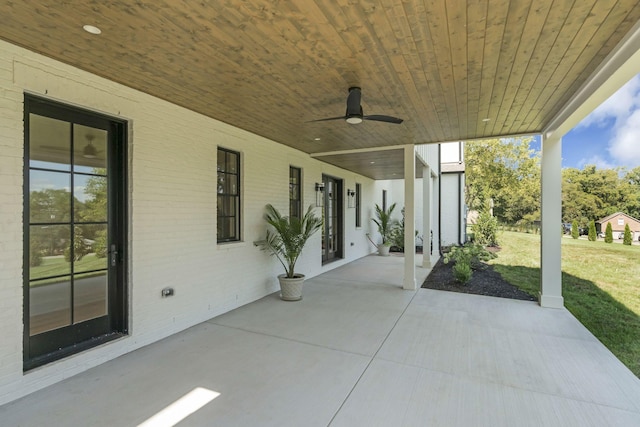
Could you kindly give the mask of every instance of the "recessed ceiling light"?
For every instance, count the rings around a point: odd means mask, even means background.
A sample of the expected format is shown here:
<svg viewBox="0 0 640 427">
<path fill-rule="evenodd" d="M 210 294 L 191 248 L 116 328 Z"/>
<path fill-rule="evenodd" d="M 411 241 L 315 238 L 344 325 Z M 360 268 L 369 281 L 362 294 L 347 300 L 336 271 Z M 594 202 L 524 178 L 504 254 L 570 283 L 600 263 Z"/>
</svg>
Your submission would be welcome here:
<svg viewBox="0 0 640 427">
<path fill-rule="evenodd" d="M 101 33 L 102 31 L 97 27 L 92 25 L 84 25 L 83 28 L 86 32 L 96 35 L 102 34 Z"/>
<path fill-rule="evenodd" d="M 322 139 L 318 137 L 317 137 L 313 139 L 315 140 L 313 141 L 319 141 Z"/>
<path fill-rule="evenodd" d="M 370 164 L 375 164 L 375 161 L 370 161 Z"/>
<path fill-rule="evenodd" d="M 490 121 L 490 118 L 486 118 L 482 119 L 483 122 L 487 122 Z"/>
</svg>

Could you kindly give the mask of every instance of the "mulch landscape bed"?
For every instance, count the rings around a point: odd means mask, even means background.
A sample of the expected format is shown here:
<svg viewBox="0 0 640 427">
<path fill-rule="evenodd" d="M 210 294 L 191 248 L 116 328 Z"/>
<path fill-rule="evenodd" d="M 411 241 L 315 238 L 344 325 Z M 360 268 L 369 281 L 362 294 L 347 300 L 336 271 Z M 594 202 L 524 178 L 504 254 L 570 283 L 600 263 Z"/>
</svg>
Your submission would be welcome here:
<svg viewBox="0 0 640 427">
<path fill-rule="evenodd" d="M 482 295 L 532 301 L 537 301 L 537 298 L 519 289 L 503 279 L 499 273 L 495 271 L 492 266 L 485 263 L 481 263 L 481 268 L 474 270 L 470 281 L 465 284 L 459 282 L 454 278 L 452 269 L 453 263 L 444 264 L 442 257 L 436 264 L 421 287 L 423 288 Z"/>
</svg>

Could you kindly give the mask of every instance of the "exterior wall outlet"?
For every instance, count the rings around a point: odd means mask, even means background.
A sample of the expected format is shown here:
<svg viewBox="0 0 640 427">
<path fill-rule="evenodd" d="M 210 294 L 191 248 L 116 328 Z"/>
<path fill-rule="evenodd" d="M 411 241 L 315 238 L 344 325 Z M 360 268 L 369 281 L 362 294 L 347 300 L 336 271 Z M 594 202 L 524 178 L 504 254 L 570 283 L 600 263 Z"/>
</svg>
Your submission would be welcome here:
<svg viewBox="0 0 640 427">
<path fill-rule="evenodd" d="M 162 297 L 166 297 L 173 296 L 174 294 L 174 289 L 170 287 L 168 287 L 163 289 L 162 289 L 161 293 Z"/>
</svg>

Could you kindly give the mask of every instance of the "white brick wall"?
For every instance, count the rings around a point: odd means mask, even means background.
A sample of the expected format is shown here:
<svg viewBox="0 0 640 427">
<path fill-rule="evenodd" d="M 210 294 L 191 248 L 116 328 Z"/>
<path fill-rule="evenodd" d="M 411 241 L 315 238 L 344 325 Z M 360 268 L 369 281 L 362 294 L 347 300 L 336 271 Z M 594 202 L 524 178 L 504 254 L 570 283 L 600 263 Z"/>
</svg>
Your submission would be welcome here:
<svg viewBox="0 0 640 427">
<path fill-rule="evenodd" d="M 276 260 L 251 245 L 264 233 L 263 211 L 265 204 L 272 203 L 281 210 L 288 211 L 288 182 L 289 164 L 303 168 L 303 191 L 305 208 L 315 200 L 314 185 L 324 173 L 344 179 L 345 188 L 354 189 L 356 181 L 363 185 L 363 228 L 355 229 L 354 209 L 345 209 L 345 260 L 321 267 L 320 232 L 313 237 L 299 262 L 298 269 L 311 277 L 374 251 L 366 238 L 375 194 L 373 181 L 313 159 L 303 153 L 25 50 L 0 41 L 0 337 L 0 405 L 271 293 L 278 287 L 275 276 L 281 272 Z M 22 317 L 23 95 L 25 91 L 129 120 L 130 179 L 129 184 L 130 284 L 130 336 L 24 373 L 22 369 Z M 219 145 L 242 153 L 242 190 L 243 242 L 217 246 L 215 217 L 216 149 Z M 168 285 L 175 288 L 175 297 L 162 299 L 159 291 Z"/>
</svg>

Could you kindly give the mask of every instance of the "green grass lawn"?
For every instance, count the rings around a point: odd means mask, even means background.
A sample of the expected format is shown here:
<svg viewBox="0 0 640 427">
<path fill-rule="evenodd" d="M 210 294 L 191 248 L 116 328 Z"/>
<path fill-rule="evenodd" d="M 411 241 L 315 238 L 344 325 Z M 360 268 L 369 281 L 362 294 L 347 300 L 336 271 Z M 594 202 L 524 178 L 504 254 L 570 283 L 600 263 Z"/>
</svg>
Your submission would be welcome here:
<svg viewBox="0 0 640 427">
<path fill-rule="evenodd" d="M 58 256 L 54 257 L 43 257 L 41 265 L 30 268 L 30 278 L 35 279 L 45 277 L 62 275 L 70 273 L 70 263 L 66 261 L 63 256 Z M 107 266 L 107 258 L 98 258 L 92 253 L 85 256 L 79 261 L 75 262 L 74 270 L 77 272 L 105 269 Z M 55 279 L 53 280 L 34 282 L 35 286 L 59 281 Z"/>
<path fill-rule="evenodd" d="M 592 242 L 580 239 L 562 238 L 562 249 L 563 296 L 566 308 L 584 325 L 630 369 L 640 378 L 640 246 L 627 246 L 616 243 L 607 244 L 602 241 Z M 499 234 L 499 243 L 502 248 L 497 258 L 490 262 L 503 278 L 518 287 L 536 296 L 539 292 L 540 262 L 540 235 L 504 231 Z"/>
</svg>

